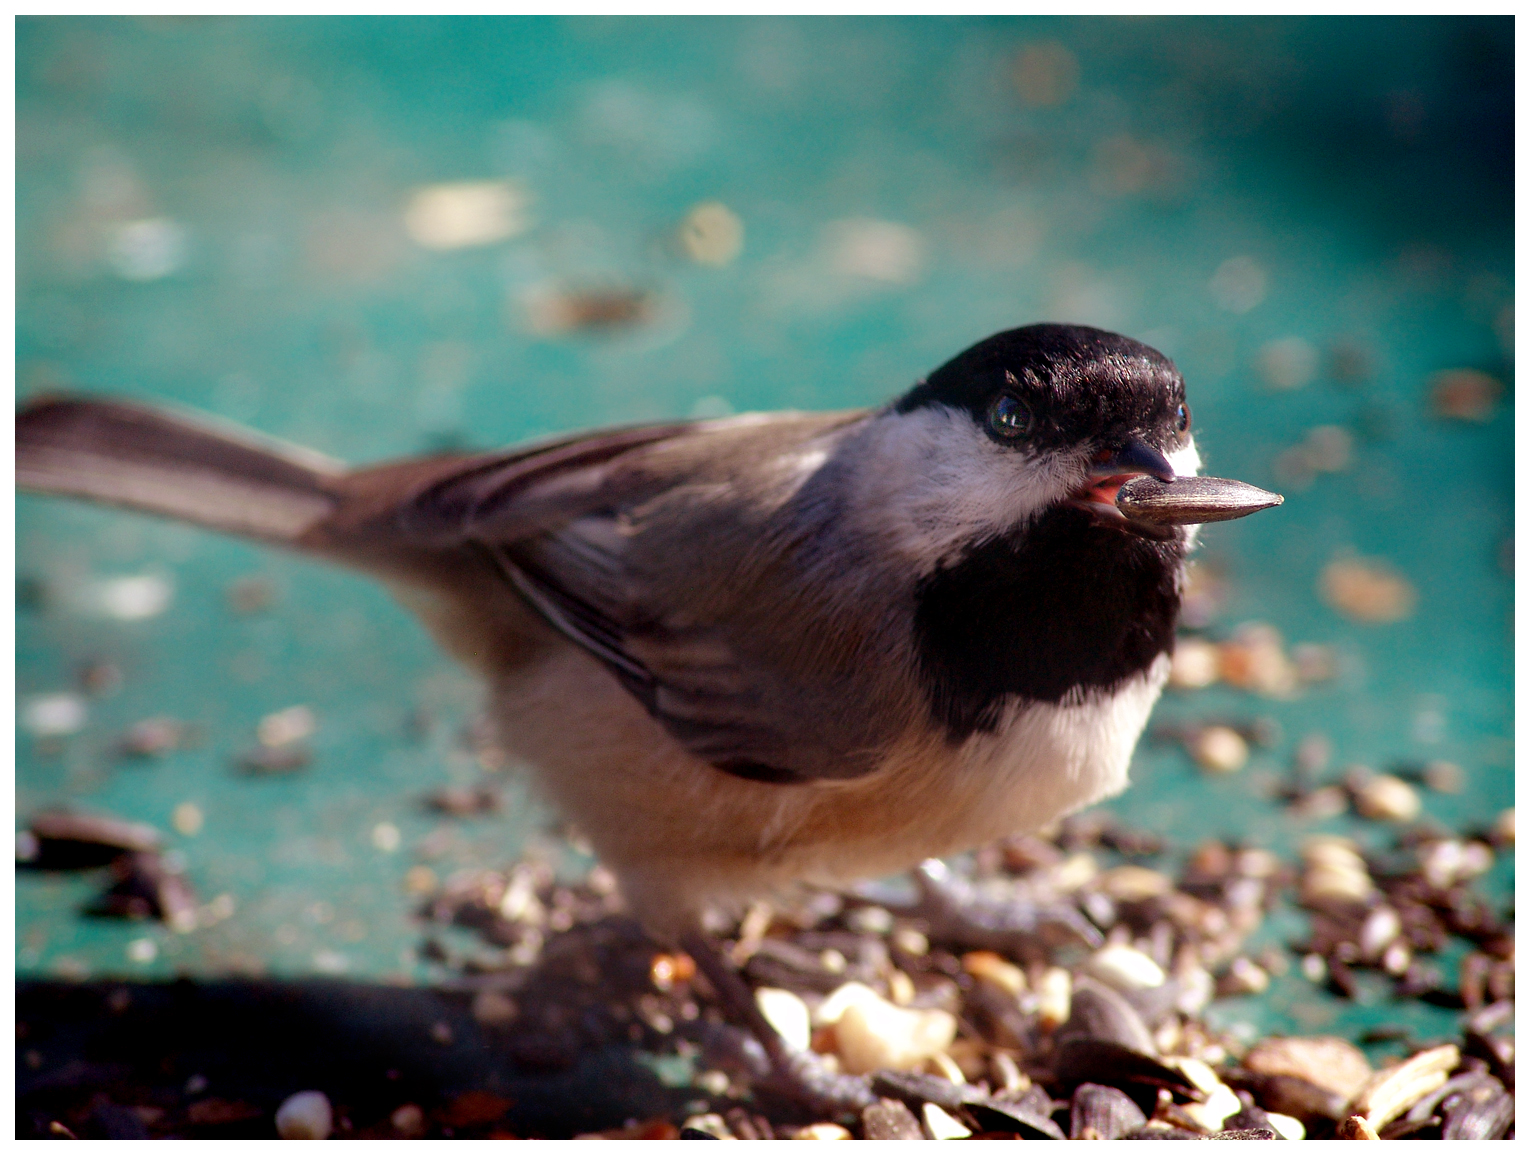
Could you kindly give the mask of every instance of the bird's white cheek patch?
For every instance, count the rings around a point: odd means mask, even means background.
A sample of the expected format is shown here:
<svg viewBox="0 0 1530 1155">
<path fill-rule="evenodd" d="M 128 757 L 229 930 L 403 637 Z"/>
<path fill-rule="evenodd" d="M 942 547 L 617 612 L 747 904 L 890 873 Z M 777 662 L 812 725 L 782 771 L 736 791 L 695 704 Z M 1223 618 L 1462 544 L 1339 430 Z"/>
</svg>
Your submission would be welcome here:
<svg viewBox="0 0 1530 1155">
<path fill-rule="evenodd" d="M 997 445 L 964 413 L 938 407 L 882 417 L 853 450 L 862 457 L 856 470 L 867 482 L 855 493 L 853 517 L 859 529 L 881 539 L 925 574 L 974 542 L 1002 534 L 1066 495 L 1073 478 L 1065 467 L 1020 448 Z"/>
</svg>

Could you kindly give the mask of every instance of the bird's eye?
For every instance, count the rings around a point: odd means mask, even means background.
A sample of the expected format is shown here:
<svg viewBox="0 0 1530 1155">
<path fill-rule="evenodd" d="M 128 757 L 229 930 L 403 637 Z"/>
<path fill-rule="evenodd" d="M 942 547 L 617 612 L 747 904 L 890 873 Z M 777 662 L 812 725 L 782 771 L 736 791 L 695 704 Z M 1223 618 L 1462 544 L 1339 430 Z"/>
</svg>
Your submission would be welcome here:
<svg viewBox="0 0 1530 1155">
<path fill-rule="evenodd" d="M 1181 434 L 1186 433 L 1190 427 L 1191 423 L 1191 416 L 1190 411 L 1187 405 L 1182 403 L 1177 407 L 1176 418 L 1176 429 Z"/>
<path fill-rule="evenodd" d="M 1003 393 L 991 405 L 988 417 L 990 429 L 999 437 L 1008 440 L 1020 438 L 1030 431 L 1032 424 L 1032 414 L 1024 404 L 1012 395 Z"/>
</svg>

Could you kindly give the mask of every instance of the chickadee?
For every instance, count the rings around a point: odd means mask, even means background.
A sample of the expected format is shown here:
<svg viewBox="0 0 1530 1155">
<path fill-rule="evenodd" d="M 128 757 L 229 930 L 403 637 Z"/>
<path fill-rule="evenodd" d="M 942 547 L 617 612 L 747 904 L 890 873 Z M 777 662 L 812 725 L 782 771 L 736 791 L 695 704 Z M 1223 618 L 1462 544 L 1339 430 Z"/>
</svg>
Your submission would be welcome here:
<svg viewBox="0 0 1530 1155">
<path fill-rule="evenodd" d="M 962 353 L 882 409 L 825 414 L 782 413 L 601 431 L 495 453 L 438 456 L 352 470 L 318 456 L 124 403 L 76 398 L 36 400 L 17 415 L 17 482 L 22 488 L 106 501 L 268 541 L 364 570 L 389 584 L 452 653 L 484 676 L 502 740 L 614 871 L 635 914 L 654 934 L 696 945 L 701 915 L 805 883 L 838 887 L 1035 828 L 1125 788 L 1130 755 L 1167 677 L 1192 523 L 1248 513 L 1280 500 L 1239 483 L 1193 478 L 1199 467 L 1182 376 L 1161 353 L 1120 335 L 1077 326 L 1035 325 L 996 334 Z"/>
</svg>

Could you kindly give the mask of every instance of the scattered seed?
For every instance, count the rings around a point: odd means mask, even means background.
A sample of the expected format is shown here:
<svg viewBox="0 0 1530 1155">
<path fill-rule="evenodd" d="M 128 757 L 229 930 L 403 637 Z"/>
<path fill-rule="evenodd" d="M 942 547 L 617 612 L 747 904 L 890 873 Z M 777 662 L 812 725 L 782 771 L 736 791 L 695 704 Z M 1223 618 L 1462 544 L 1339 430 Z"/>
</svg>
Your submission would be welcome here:
<svg viewBox="0 0 1530 1155">
<path fill-rule="evenodd" d="M 869 1140 L 923 1140 L 924 1136 L 918 1119 L 906 1104 L 896 1099 L 884 1098 L 862 1110 L 862 1127 L 864 1137 Z"/>
<path fill-rule="evenodd" d="M 1351 1105 L 1354 1114 L 1362 1117 L 1371 1128 L 1380 1128 L 1405 1111 L 1420 1099 L 1445 1083 L 1449 1073 L 1460 1061 L 1460 1050 L 1452 1043 L 1421 1052 L 1395 1067 L 1379 1072 L 1355 1094 Z"/>
<path fill-rule="evenodd" d="M 922 1112 L 926 1131 L 931 1139 L 938 1140 L 964 1139 L 970 1137 L 973 1132 L 940 1107 L 933 1103 L 925 1103 Z"/>
<path fill-rule="evenodd" d="M 310 707 L 298 705 L 265 716 L 257 725 L 257 736 L 262 746 L 274 749 L 293 745 L 312 736 L 317 726 L 316 719 Z"/>
<path fill-rule="evenodd" d="M 204 821 L 203 811 L 194 803 L 188 801 L 177 805 L 172 812 L 171 824 L 178 833 L 189 837 L 194 836 L 201 831 Z"/>
<path fill-rule="evenodd" d="M 1171 661 L 1169 680 L 1171 686 L 1180 689 L 1200 689 L 1214 684 L 1220 677 L 1221 653 L 1216 645 L 1198 638 L 1180 638 L 1177 642 Z"/>
<path fill-rule="evenodd" d="M 1239 771 L 1247 762 L 1249 754 L 1247 743 L 1235 730 L 1225 726 L 1210 726 L 1199 731 L 1192 740 L 1190 751 L 1197 764 L 1204 769 L 1220 773 Z"/>
<path fill-rule="evenodd" d="M 1431 405 L 1435 414 L 1440 418 L 1481 424 L 1491 420 L 1504 389 L 1502 383 L 1492 376 L 1476 370 L 1463 368 L 1441 371 L 1431 377 L 1429 383 Z"/>
<path fill-rule="evenodd" d="M 1342 558 L 1332 562 L 1323 570 L 1319 584 L 1319 594 L 1328 605 L 1348 617 L 1363 622 L 1392 622 L 1411 616 L 1416 602 L 1416 595 L 1411 583 L 1381 562 L 1355 558 Z"/>
<path fill-rule="evenodd" d="M 1401 779 L 1391 775 L 1382 774 L 1370 778 L 1356 792 L 1356 806 L 1361 814 L 1372 819 L 1388 821 L 1410 821 L 1417 817 L 1421 807 L 1421 801 L 1416 790 Z"/>
<path fill-rule="evenodd" d="M 290 1096 L 281 1104 L 276 1113 L 275 1123 L 278 1134 L 282 1139 L 299 1140 L 321 1140 L 328 1139 L 333 1129 L 333 1110 L 328 1097 L 319 1091 L 303 1091 Z"/>
</svg>

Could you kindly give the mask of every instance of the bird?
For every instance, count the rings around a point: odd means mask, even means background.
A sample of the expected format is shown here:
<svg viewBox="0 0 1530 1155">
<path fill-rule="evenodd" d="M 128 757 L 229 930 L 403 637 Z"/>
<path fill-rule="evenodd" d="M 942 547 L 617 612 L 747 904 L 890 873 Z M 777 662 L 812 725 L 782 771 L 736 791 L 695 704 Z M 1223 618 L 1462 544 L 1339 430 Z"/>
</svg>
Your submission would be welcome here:
<svg viewBox="0 0 1530 1155">
<path fill-rule="evenodd" d="M 241 535 L 359 570 L 383 581 L 455 657 L 482 677 L 499 740 L 614 873 L 632 913 L 658 939 L 683 943 L 783 1069 L 793 1065 L 703 929 L 705 915 L 808 886 L 843 888 L 1041 826 L 1127 788 L 1130 756 L 1167 679 L 1186 567 L 1201 522 L 1265 509 L 1280 498 L 1235 482 L 1202 478 L 1183 376 L 1166 355 L 1123 335 L 1078 325 L 1029 324 L 977 342 L 881 407 L 830 413 L 784 412 L 596 430 L 494 452 L 452 453 L 358 468 L 208 421 L 96 396 L 41 396 L 17 412 L 17 487 L 106 502 Z"/>
</svg>

